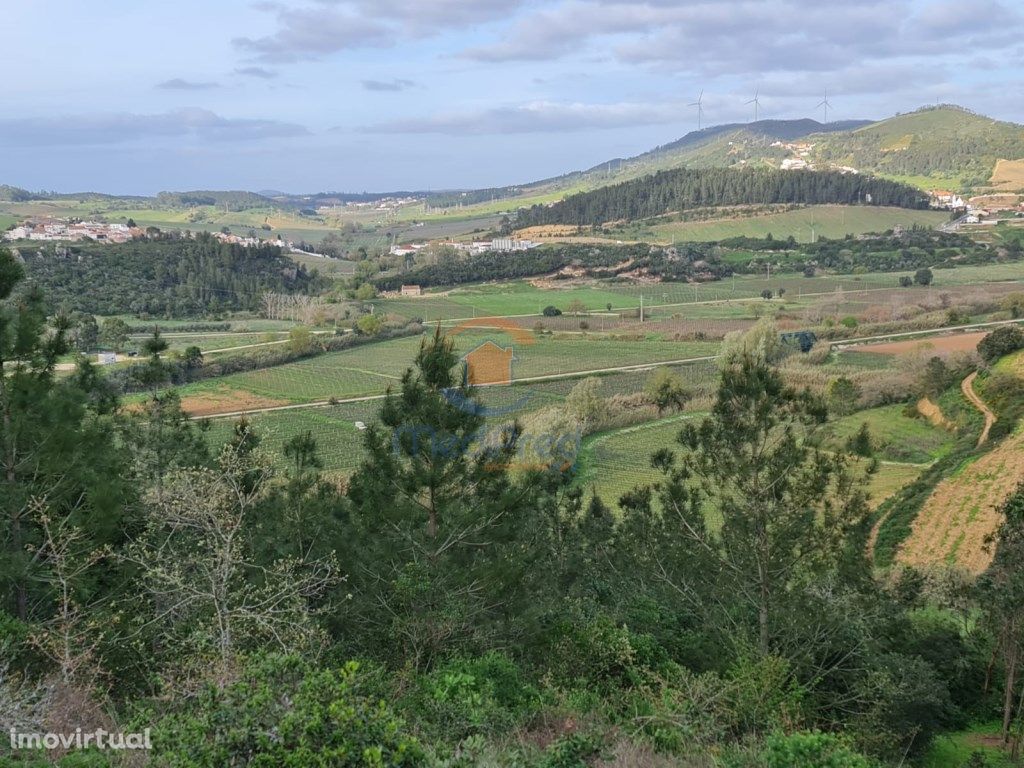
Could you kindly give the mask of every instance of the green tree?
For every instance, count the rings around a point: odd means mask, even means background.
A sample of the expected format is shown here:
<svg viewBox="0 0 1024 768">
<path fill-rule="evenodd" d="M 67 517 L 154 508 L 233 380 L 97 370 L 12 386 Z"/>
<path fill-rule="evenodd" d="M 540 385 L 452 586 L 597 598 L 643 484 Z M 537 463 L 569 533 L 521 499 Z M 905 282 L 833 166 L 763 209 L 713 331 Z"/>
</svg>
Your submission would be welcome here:
<svg viewBox="0 0 1024 768">
<path fill-rule="evenodd" d="M 828 415 L 823 402 L 807 392 L 799 392 L 785 384 L 780 373 L 768 364 L 748 356 L 724 369 L 711 416 L 700 424 L 685 424 L 678 438 L 679 454 L 667 448 L 657 452 L 651 462 L 666 475 L 658 495 L 673 539 L 669 545 L 683 591 L 692 588 L 681 574 L 698 572 L 711 592 L 710 607 L 730 613 L 733 621 L 750 616 L 753 639 L 762 654 L 769 654 L 783 629 L 776 618 L 800 601 L 800 594 L 837 566 L 844 554 L 849 533 L 862 521 L 867 510 L 865 493 L 853 477 L 848 458 L 843 452 L 818 450 L 812 436 Z M 714 529 L 706 522 L 710 514 L 722 520 Z"/>
<path fill-rule="evenodd" d="M 925 286 L 930 285 L 933 280 L 933 272 L 927 267 L 916 270 L 914 277 L 914 282 L 920 285 Z"/>
<path fill-rule="evenodd" d="M 59 316 L 52 321 L 53 332 L 49 332 L 43 296 L 36 286 L 18 287 L 23 275 L 22 267 L 7 250 L 0 250 L 0 391 L 0 591 L 12 614 L 23 620 L 28 618 L 42 580 L 36 577 L 41 564 L 33 559 L 28 547 L 39 546 L 41 530 L 30 514 L 36 504 L 44 503 L 52 519 L 71 519 L 73 526 L 82 528 L 84 548 L 93 549 L 122 539 L 126 501 L 135 497 L 127 479 L 126 457 L 112 439 L 107 407 L 96 408 L 89 388 L 99 382 L 88 370 L 67 379 L 57 379 L 54 373 L 56 362 L 67 350 L 68 319 Z"/>
<path fill-rule="evenodd" d="M 75 344 L 79 351 L 84 352 L 89 352 L 95 350 L 99 342 L 100 332 L 97 322 L 94 316 L 90 314 L 85 314 L 78 319 L 75 330 Z"/>
<path fill-rule="evenodd" d="M 366 301 L 372 299 L 376 296 L 376 290 L 373 285 L 367 282 L 363 282 L 355 291 L 355 298 L 362 301 Z"/>
<path fill-rule="evenodd" d="M 305 326 L 293 326 L 288 333 L 288 347 L 293 353 L 300 354 L 308 353 L 313 347 L 314 341 L 314 337 L 311 330 Z"/>
<path fill-rule="evenodd" d="M 659 416 L 666 410 L 673 409 L 678 411 L 683 409 L 688 401 L 692 398 L 692 393 L 688 390 L 682 377 L 668 368 L 658 368 L 649 378 L 645 386 L 645 393 L 647 400 L 657 408 Z"/>
<path fill-rule="evenodd" d="M 991 364 L 997 361 L 1003 356 L 1024 348 L 1024 330 L 1014 325 L 1006 325 L 998 328 L 988 334 L 978 343 L 977 348 L 979 354 L 986 363 Z"/>
<path fill-rule="evenodd" d="M 375 314 L 364 314 L 357 320 L 356 325 L 357 329 L 362 333 L 369 336 L 377 335 L 383 327 L 383 322 L 379 316 Z"/>
<path fill-rule="evenodd" d="M 904 275 L 899 277 L 899 283 L 900 287 L 908 288 L 912 286 L 914 282 L 912 277 Z"/>
<path fill-rule="evenodd" d="M 388 392 L 380 412 L 380 425 L 371 425 L 365 433 L 366 460 L 351 479 L 348 493 L 352 504 L 352 588 L 357 597 L 352 610 L 372 644 L 366 650 L 379 653 L 382 648 L 394 647 L 403 663 L 425 666 L 444 653 L 469 644 L 522 597 L 523 569 L 529 567 L 529 558 L 513 544 L 531 529 L 519 518 L 535 507 L 527 502 L 538 483 L 515 484 L 506 470 L 516 454 L 519 431 L 517 425 L 482 434 L 485 423 L 478 400 L 460 370 L 453 340 L 437 330 L 432 338 L 423 341 L 414 368 L 404 374 L 399 392 Z"/>
<path fill-rule="evenodd" d="M 118 352 L 122 351 L 129 338 L 129 326 L 120 318 L 115 317 L 104 319 L 100 336 L 102 341 Z"/>
<path fill-rule="evenodd" d="M 830 411 L 839 416 L 845 416 L 855 411 L 861 394 L 860 387 L 853 381 L 847 377 L 841 376 L 831 382 L 828 389 L 828 403 Z"/>
</svg>

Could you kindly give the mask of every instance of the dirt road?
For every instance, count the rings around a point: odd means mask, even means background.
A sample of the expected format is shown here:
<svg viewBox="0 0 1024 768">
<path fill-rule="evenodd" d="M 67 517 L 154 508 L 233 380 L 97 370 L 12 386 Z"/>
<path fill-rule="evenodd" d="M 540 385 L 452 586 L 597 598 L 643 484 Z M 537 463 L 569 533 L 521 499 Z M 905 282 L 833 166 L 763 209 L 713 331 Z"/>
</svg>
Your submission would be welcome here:
<svg viewBox="0 0 1024 768">
<path fill-rule="evenodd" d="M 979 373 L 975 371 L 968 376 L 962 381 L 961 388 L 964 395 L 984 416 L 985 421 L 984 426 L 979 438 L 977 445 L 980 446 L 987 441 L 992 426 L 995 422 L 997 417 L 980 398 L 975 392 L 973 388 L 973 383 Z"/>
</svg>

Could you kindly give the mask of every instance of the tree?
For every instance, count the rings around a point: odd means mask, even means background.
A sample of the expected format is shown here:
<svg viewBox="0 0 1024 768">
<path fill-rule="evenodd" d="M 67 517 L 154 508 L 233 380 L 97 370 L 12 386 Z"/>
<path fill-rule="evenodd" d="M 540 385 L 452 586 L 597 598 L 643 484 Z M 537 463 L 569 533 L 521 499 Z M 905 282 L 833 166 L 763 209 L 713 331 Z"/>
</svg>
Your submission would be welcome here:
<svg viewBox="0 0 1024 768">
<path fill-rule="evenodd" d="M 667 409 L 682 410 L 687 402 L 692 398 L 692 393 L 686 388 L 683 377 L 667 368 L 658 368 L 649 378 L 645 387 L 645 393 L 647 400 L 657 408 L 659 416 Z"/>
<path fill-rule="evenodd" d="M 154 609 L 148 622 L 175 665 L 185 668 L 191 660 L 204 665 L 203 657 L 210 653 L 217 659 L 217 670 L 225 673 L 241 651 L 274 645 L 282 652 L 311 652 L 319 648 L 321 640 L 311 604 L 320 599 L 338 578 L 338 565 L 331 559 L 309 560 L 289 558 L 266 564 L 254 556 L 251 537 L 256 521 L 253 513 L 266 493 L 272 471 L 262 457 L 229 444 L 223 449 L 216 468 L 176 470 L 169 475 L 160 494 L 150 496 L 145 530 L 124 557 L 139 570 L 142 596 Z"/>
<path fill-rule="evenodd" d="M 612 310 L 613 306 L 611 302 L 606 303 L 606 311 L 610 313 L 612 312 Z"/>
<path fill-rule="evenodd" d="M 201 349 L 197 346 L 191 345 L 185 348 L 182 358 L 182 361 L 187 370 L 193 370 L 201 367 L 203 362 L 203 355 Z"/>
<path fill-rule="evenodd" d="M 855 411 L 861 394 L 860 388 L 854 381 L 842 375 L 830 383 L 828 391 L 828 403 L 830 411 L 839 416 L 845 416 Z"/>
<path fill-rule="evenodd" d="M 762 654 L 770 653 L 782 629 L 775 618 L 800 602 L 800 593 L 837 567 L 843 556 L 850 532 L 862 521 L 867 511 L 866 495 L 852 475 L 847 456 L 841 452 L 818 450 L 813 439 L 815 429 L 825 421 L 827 412 L 823 403 L 808 392 L 798 392 L 785 384 L 778 370 L 748 355 L 724 369 L 711 416 L 698 425 L 685 424 L 678 438 L 679 454 L 668 448 L 654 454 L 651 462 L 665 474 L 659 496 L 671 537 L 662 566 L 667 577 L 677 578 L 676 587 L 688 594 L 693 585 L 669 574 L 702 573 L 711 592 L 707 598 L 709 610 L 724 610 L 742 623 L 749 616 L 755 642 Z M 715 529 L 706 523 L 711 513 L 722 521 Z"/>
<path fill-rule="evenodd" d="M 914 277 L 914 282 L 920 285 L 925 286 L 930 285 L 933 280 L 933 272 L 927 267 L 916 270 Z"/>
<path fill-rule="evenodd" d="M 567 396 L 564 406 L 565 412 L 579 423 L 581 432 L 586 433 L 595 426 L 602 423 L 608 417 L 608 407 L 604 398 L 600 396 L 601 380 L 595 377 L 590 377 L 576 384 Z"/>
<path fill-rule="evenodd" d="M 94 316 L 90 314 L 84 314 L 78 319 L 77 326 L 75 330 L 75 343 L 79 351 L 84 352 L 89 352 L 96 349 L 99 341 L 100 333 L 100 329 Z"/>
<path fill-rule="evenodd" d="M 311 330 L 305 326 L 294 326 L 289 330 L 288 337 L 288 346 L 291 351 L 296 354 L 306 354 L 312 350 L 314 342 L 314 337 Z"/>
<path fill-rule="evenodd" d="M 762 290 L 760 296 L 765 300 L 769 300 L 773 298 L 773 291 L 767 288 Z"/>
<path fill-rule="evenodd" d="M 988 546 L 994 549 L 993 563 L 980 582 L 981 601 L 986 619 L 996 639 L 996 649 L 1002 656 L 1004 676 L 1002 730 L 1004 743 L 1010 742 L 1014 716 L 1018 719 L 1018 730 L 1013 736 L 1013 750 L 1015 759 L 1020 748 L 1024 723 L 1018 698 L 1024 702 L 1024 692 L 1017 694 L 1021 665 L 1024 660 L 1024 484 L 1018 486 L 1000 509 L 1002 521 L 996 532 L 988 539 Z"/>
<path fill-rule="evenodd" d="M 485 433 L 481 405 L 462 375 L 453 340 L 437 330 L 432 338 L 423 340 L 414 368 L 404 374 L 399 392 L 389 391 L 380 410 L 380 425 L 371 425 L 364 434 L 366 460 L 349 482 L 353 543 L 351 577 L 354 620 L 363 627 L 372 653 L 391 646 L 398 654 L 400 662 L 421 666 L 471 642 L 525 597 L 523 575 L 532 559 L 514 543 L 534 529 L 522 517 L 538 508 L 528 502 L 542 482 L 513 483 L 506 470 L 516 455 L 519 432 L 517 424 Z"/>
<path fill-rule="evenodd" d="M 724 366 L 733 363 L 746 357 L 772 364 L 776 364 L 785 358 L 791 350 L 782 340 L 779 330 L 771 318 L 763 318 L 755 325 L 746 331 L 738 331 L 727 334 L 724 341 L 720 358 Z"/>
<path fill-rule="evenodd" d="M 91 387 L 99 384 L 95 376 L 79 373 L 66 379 L 56 379 L 55 367 L 59 357 L 67 352 L 68 319 L 60 315 L 52 320 L 52 332 L 48 332 L 44 298 L 36 285 L 18 289 L 24 271 L 7 250 L 0 250 L 0 387 L 0 594 L 12 614 L 25 621 L 39 598 L 41 562 L 32 558 L 27 548 L 40 545 L 42 530 L 30 513 L 37 501 L 43 499 L 53 520 L 73 517 L 76 525 L 89 521 L 83 532 L 83 545 L 95 548 L 121 539 L 126 518 L 125 501 L 135 497 L 127 477 L 125 452 L 110 439 L 109 410 L 93 404 Z"/>
<path fill-rule="evenodd" d="M 372 300 L 376 295 L 376 290 L 372 284 L 367 282 L 365 282 L 357 287 L 354 295 L 356 299 L 363 301 Z"/>
<path fill-rule="evenodd" d="M 857 432 L 849 438 L 846 444 L 847 450 L 854 455 L 866 458 L 870 458 L 873 454 L 874 448 L 867 422 L 863 422 Z"/>
<path fill-rule="evenodd" d="M 561 315 L 562 311 L 553 305 L 549 305 L 544 308 L 542 312 L 543 316 L 548 317 L 552 317 Z"/>
<path fill-rule="evenodd" d="M 150 358 L 139 373 L 140 380 L 149 387 L 154 387 L 167 380 L 167 369 L 161 358 L 162 353 L 168 349 L 168 343 L 162 336 L 158 326 L 154 326 L 152 335 L 143 342 L 142 349 Z"/>
<path fill-rule="evenodd" d="M 113 348 L 115 351 L 120 352 L 129 339 L 129 327 L 121 318 L 113 317 L 104 320 L 100 336 L 103 342 Z"/>
<path fill-rule="evenodd" d="M 568 304 L 567 311 L 571 314 L 577 316 L 587 313 L 588 309 L 585 303 L 578 299 L 574 299 Z"/>
<path fill-rule="evenodd" d="M 988 334 L 978 343 L 977 348 L 979 354 L 986 363 L 990 365 L 1006 355 L 1024 348 L 1024 330 L 1015 325 L 1006 325 L 998 328 Z"/>
<path fill-rule="evenodd" d="M 363 314 L 356 322 L 356 327 L 358 331 L 368 336 L 373 336 L 378 334 L 383 328 L 383 321 L 377 314 Z"/>
<path fill-rule="evenodd" d="M 912 277 L 904 275 L 899 277 L 899 283 L 900 287 L 908 288 L 912 286 L 914 282 Z"/>
</svg>

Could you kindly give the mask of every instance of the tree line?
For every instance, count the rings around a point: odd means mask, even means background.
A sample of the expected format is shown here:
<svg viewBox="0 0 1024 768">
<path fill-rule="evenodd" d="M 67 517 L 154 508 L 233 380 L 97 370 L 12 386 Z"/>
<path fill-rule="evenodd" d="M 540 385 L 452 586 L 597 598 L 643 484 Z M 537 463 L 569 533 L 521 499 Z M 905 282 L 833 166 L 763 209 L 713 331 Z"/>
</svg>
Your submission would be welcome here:
<svg viewBox="0 0 1024 768">
<path fill-rule="evenodd" d="M 699 169 L 682 168 L 658 172 L 654 175 L 570 196 L 553 205 L 535 205 L 518 213 L 517 227 L 556 224 L 595 226 L 614 221 L 643 219 L 692 208 L 733 205 L 806 204 L 864 204 L 910 208 L 927 208 L 928 198 L 920 191 L 907 185 L 863 174 L 805 170 L 783 171 L 763 168 L 731 169 L 719 168 Z"/>
<path fill-rule="evenodd" d="M 207 233 L 198 233 L 193 237 L 171 237 L 138 239 L 121 244 L 78 243 L 70 244 L 49 244 L 36 250 L 21 249 L 28 278 L 43 290 L 51 312 L 58 308 L 104 315 L 131 314 L 169 317 L 187 317 L 233 310 L 258 310 L 263 293 L 310 293 L 322 289 L 327 284 L 317 274 L 292 261 L 276 246 L 265 244 L 249 247 L 222 242 Z"/>
</svg>

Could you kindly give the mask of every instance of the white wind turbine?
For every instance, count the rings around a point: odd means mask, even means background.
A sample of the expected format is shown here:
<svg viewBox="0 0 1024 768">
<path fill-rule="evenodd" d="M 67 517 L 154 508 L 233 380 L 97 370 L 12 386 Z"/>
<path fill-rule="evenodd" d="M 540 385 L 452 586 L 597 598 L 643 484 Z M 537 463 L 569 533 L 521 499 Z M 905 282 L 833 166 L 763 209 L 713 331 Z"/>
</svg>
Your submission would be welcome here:
<svg viewBox="0 0 1024 768">
<path fill-rule="evenodd" d="M 825 89 L 824 94 L 824 99 L 815 107 L 819 107 L 823 108 L 824 123 L 827 124 L 828 120 L 828 110 L 832 106 L 828 100 L 827 89 Z"/>
<path fill-rule="evenodd" d="M 760 104 L 759 99 L 759 87 L 755 91 L 754 98 L 746 102 L 747 105 L 754 104 L 754 122 L 757 122 L 759 118 L 759 108 Z"/>
<path fill-rule="evenodd" d="M 701 130 L 702 126 L 703 110 L 702 102 L 703 96 L 703 88 L 700 92 L 698 99 L 694 102 L 689 104 L 690 107 L 697 106 L 698 122 L 698 130 Z"/>
</svg>

